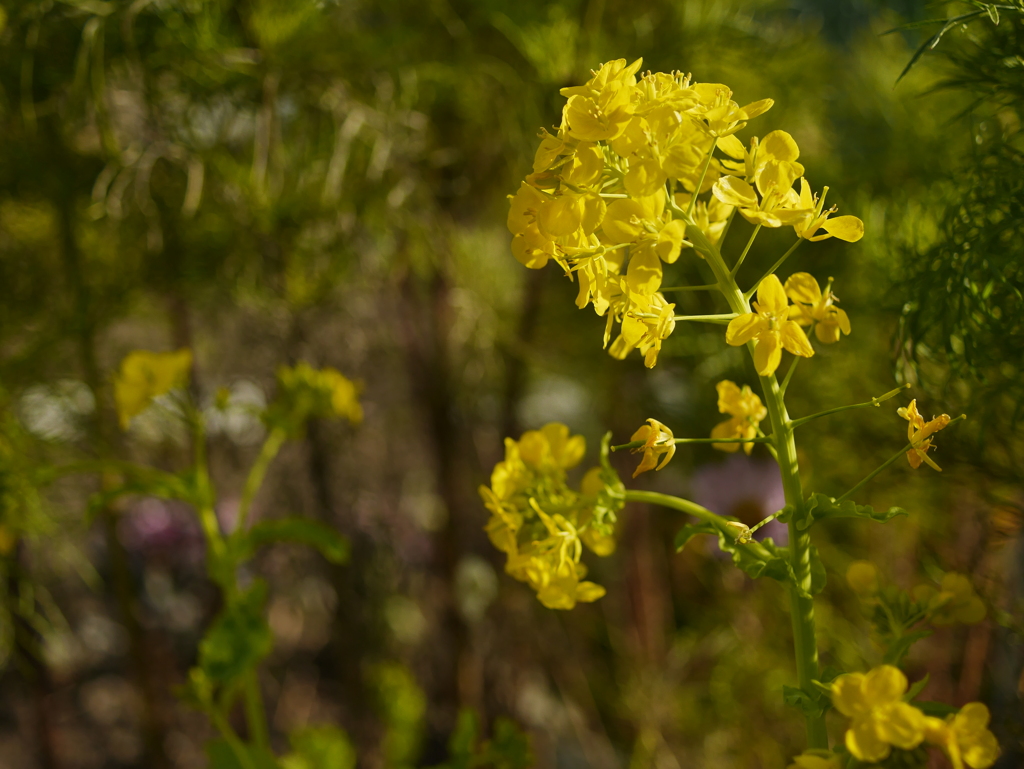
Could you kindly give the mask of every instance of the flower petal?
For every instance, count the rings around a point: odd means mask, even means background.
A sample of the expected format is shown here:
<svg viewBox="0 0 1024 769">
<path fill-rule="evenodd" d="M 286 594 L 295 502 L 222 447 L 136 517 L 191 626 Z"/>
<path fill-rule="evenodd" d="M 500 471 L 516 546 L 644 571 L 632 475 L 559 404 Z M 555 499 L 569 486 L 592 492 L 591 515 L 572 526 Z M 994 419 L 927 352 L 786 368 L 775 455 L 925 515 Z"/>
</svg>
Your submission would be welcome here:
<svg viewBox="0 0 1024 769">
<path fill-rule="evenodd" d="M 726 336 L 727 345 L 740 346 L 747 343 L 761 332 L 767 328 L 767 322 L 756 313 L 747 313 L 731 320 L 727 327 Z"/>
<path fill-rule="evenodd" d="M 715 197 L 724 203 L 741 208 L 752 209 L 758 209 L 758 199 L 753 187 L 746 182 L 734 176 L 724 176 L 717 181 L 712 190 Z"/>
<path fill-rule="evenodd" d="M 821 298 L 821 293 L 819 285 L 816 280 L 811 274 L 804 272 L 793 273 L 786 281 L 784 288 L 788 298 L 794 302 L 812 305 L 816 304 Z"/>
<path fill-rule="evenodd" d="M 758 341 L 754 351 L 754 363 L 759 375 L 764 376 L 769 376 L 775 372 L 781 360 L 782 346 L 777 332 L 767 330 L 758 336 Z"/>
<path fill-rule="evenodd" d="M 795 355 L 799 355 L 805 357 L 813 357 L 814 351 L 804 331 L 798 323 L 794 321 L 787 320 L 780 324 L 779 333 L 783 347 L 788 351 Z"/>
<path fill-rule="evenodd" d="M 777 275 L 771 274 L 761 281 L 757 291 L 757 300 L 760 312 L 769 314 L 779 317 L 784 317 L 787 312 L 788 300 L 786 293 Z"/>
<path fill-rule="evenodd" d="M 835 237 L 848 242 L 855 242 L 860 240 L 864 234 L 864 226 L 862 221 L 857 216 L 845 215 L 826 220 L 822 226 L 825 231 Z"/>
</svg>

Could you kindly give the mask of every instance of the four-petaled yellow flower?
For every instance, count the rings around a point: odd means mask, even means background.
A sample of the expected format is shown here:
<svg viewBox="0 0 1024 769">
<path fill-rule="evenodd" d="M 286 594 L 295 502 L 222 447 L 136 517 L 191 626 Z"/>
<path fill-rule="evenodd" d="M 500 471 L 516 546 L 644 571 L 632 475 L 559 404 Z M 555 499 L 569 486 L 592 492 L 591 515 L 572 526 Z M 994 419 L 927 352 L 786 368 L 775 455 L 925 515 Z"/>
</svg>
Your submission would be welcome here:
<svg viewBox="0 0 1024 769">
<path fill-rule="evenodd" d="M 757 395 L 746 384 L 741 388 L 731 381 L 723 380 L 717 384 L 718 400 L 718 407 L 721 413 L 732 415 L 732 418 L 715 426 L 710 434 L 712 439 L 744 439 L 749 441 L 757 436 L 759 423 L 767 416 L 767 410 Z M 754 443 L 712 443 L 713 448 L 728 452 L 736 452 L 742 445 L 745 452 L 749 455 L 753 449 Z"/>
<path fill-rule="evenodd" d="M 122 360 L 119 372 L 114 377 L 114 395 L 121 428 L 126 430 L 132 418 L 142 412 L 153 399 L 187 383 L 192 363 L 192 352 L 186 348 L 175 352 L 159 353 L 141 350 L 133 351 Z"/>
<path fill-rule="evenodd" d="M 800 202 L 799 207 L 803 210 L 810 210 L 809 214 L 794 225 L 794 229 L 798 237 L 812 241 L 818 241 L 834 237 L 849 242 L 859 241 L 865 232 L 863 223 L 857 216 L 845 215 L 830 219 L 830 215 L 838 209 L 834 206 L 823 212 L 824 200 L 829 188 L 824 186 L 821 198 L 817 199 L 811 192 L 810 186 L 805 179 L 801 178 Z M 824 234 L 816 234 L 819 229 L 824 230 Z"/>
<path fill-rule="evenodd" d="M 982 620 L 987 615 L 984 603 L 975 591 L 973 585 L 967 576 L 953 572 L 948 572 L 943 577 L 938 592 L 931 585 L 920 585 L 912 591 L 916 601 L 928 607 L 931 621 L 936 625 L 973 624 Z"/>
<path fill-rule="evenodd" d="M 967 704 L 956 714 L 944 721 L 933 717 L 926 717 L 926 739 L 931 743 L 942 747 L 947 753 L 955 769 L 964 769 L 965 765 L 974 769 L 986 769 L 994 764 L 1000 753 L 999 745 L 995 737 L 987 727 L 990 719 L 988 708 L 983 703 L 973 702 Z"/>
<path fill-rule="evenodd" d="M 908 406 L 899 408 L 897 413 L 903 418 L 908 420 L 908 440 L 914 445 L 907 453 L 908 460 L 914 469 L 918 469 L 923 461 L 937 471 L 941 472 L 941 468 L 929 457 L 927 452 L 933 447 L 931 436 L 948 425 L 952 419 L 947 415 L 943 414 L 926 423 L 917 408 L 915 398 Z"/>
<path fill-rule="evenodd" d="M 753 304 L 755 312 L 746 313 L 731 320 L 727 328 L 726 341 L 733 346 L 740 346 L 752 340 L 757 342 L 754 352 L 754 363 L 759 375 L 766 376 L 773 374 L 780 362 L 783 349 L 800 356 L 811 357 L 814 353 L 806 334 L 797 322 L 789 319 L 789 305 L 785 290 L 777 277 L 773 274 L 765 278 L 758 287 L 757 300 Z"/>
<path fill-rule="evenodd" d="M 852 755 L 861 761 L 872 763 L 881 761 L 889 755 L 892 746 L 907 750 L 915 749 L 925 738 L 926 721 L 923 712 L 901 700 L 908 687 L 907 679 L 899 669 L 890 665 L 882 665 L 866 674 L 854 673 L 840 676 L 831 685 L 833 703 L 840 712 L 853 720 L 845 735 L 845 745 Z"/>
<path fill-rule="evenodd" d="M 831 344 L 839 341 L 841 334 L 849 335 L 851 331 L 850 321 L 845 311 L 835 305 L 839 300 L 831 291 L 831 277 L 823 293 L 814 277 L 808 273 L 802 272 L 791 275 L 785 283 L 786 294 L 794 304 L 789 309 L 789 317 L 803 327 L 813 325 L 815 334 L 819 341 L 825 344 Z"/>
<path fill-rule="evenodd" d="M 631 437 L 631 441 L 644 441 L 643 445 L 632 450 L 633 453 L 643 452 L 642 461 L 633 473 L 633 478 L 644 472 L 651 470 L 660 470 L 671 460 L 675 452 L 675 442 L 673 433 L 668 427 L 653 418 L 648 418 L 646 424 L 641 426 Z M 660 455 L 662 458 L 659 465 L 657 460 Z"/>
</svg>

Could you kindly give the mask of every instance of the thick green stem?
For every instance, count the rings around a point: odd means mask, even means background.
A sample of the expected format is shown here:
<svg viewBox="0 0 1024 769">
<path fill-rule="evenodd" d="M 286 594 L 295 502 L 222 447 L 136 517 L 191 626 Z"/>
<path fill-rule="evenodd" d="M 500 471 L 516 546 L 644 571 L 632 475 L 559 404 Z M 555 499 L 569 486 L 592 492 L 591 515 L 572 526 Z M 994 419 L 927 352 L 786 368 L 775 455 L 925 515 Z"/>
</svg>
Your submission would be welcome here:
<svg viewBox="0 0 1024 769">
<path fill-rule="evenodd" d="M 810 549 L 811 544 L 809 531 L 798 529 L 795 523 L 803 517 L 804 500 L 799 474 L 793 428 L 786 409 L 782 392 L 775 375 L 760 376 L 766 406 L 772 424 L 774 444 L 787 504 L 795 511 L 788 526 L 790 559 L 796 581 L 790 588 L 791 615 L 798 682 L 801 689 L 811 695 L 814 690 L 812 682 L 819 676 L 813 600 L 800 594 L 809 595 L 811 586 Z M 732 311 L 739 315 L 750 312 L 748 298 L 740 289 L 717 248 L 707 240 L 702 231 L 688 222 L 687 235 L 709 264 Z M 809 748 L 828 749 L 828 739 L 823 716 L 805 715 Z M 747 347 L 753 354 L 753 342 Z"/>
</svg>

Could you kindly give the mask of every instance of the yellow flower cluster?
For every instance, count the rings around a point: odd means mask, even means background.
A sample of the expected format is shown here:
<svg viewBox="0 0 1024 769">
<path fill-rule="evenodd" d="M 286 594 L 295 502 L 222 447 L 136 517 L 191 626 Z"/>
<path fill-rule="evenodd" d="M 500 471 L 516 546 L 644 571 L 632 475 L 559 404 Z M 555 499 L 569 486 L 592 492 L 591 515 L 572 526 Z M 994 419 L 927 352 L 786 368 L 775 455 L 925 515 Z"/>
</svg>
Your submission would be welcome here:
<svg viewBox="0 0 1024 769">
<path fill-rule="evenodd" d="M 757 394 L 753 393 L 749 386 L 745 385 L 741 388 L 731 381 L 723 380 L 717 384 L 718 400 L 718 407 L 721 413 L 729 414 L 732 418 L 715 426 L 710 434 L 713 439 L 741 439 L 750 440 L 756 437 L 759 431 L 759 424 L 767 415 L 767 410 Z M 754 443 L 713 443 L 713 448 L 728 452 L 736 452 L 742 445 L 745 452 L 749 455 L 753 449 Z"/>
<path fill-rule="evenodd" d="M 986 615 L 985 604 L 977 594 L 969 578 L 965 575 L 954 572 L 948 572 L 943 577 L 938 590 L 929 585 L 920 585 L 912 591 L 915 601 L 927 607 L 930 619 L 935 625 L 974 624 L 981 621 Z"/>
<path fill-rule="evenodd" d="M 831 686 L 833 704 L 844 715 L 852 719 L 845 736 L 846 747 L 854 757 L 863 762 L 874 763 L 887 759 L 893 747 L 905 750 L 913 750 L 925 742 L 942 747 L 949 755 L 956 769 L 964 769 L 965 764 L 973 769 L 986 769 L 994 763 L 999 753 L 998 743 L 987 727 L 990 714 L 982 703 L 971 703 L 945 721 L 928 716 L 902 698 L 908 689 L 907 679 L 899 669 L 890 665 L 882 665 L 865 674 L 855 673 L 839 676 Z"/>
<path fill-rule="evenodd" d="M 617 359 L 639 348 L 648 367 L 655 366 L 662 344 L 675 329 L 674 306 L 660 293 L 665 265 L 673 265 L 692 243 L 687 238 L 688 227 L 696 228 L 711 244 L 717 243 L 736 209 L 748 220 L 767 227 L 792 226 L 799 237 L 815 241 L 832 236 L 854 242 L 864 233 L 861 221 L 851 216 L 828 218 L 836 209 L 824 210 L 824 195 L 818 200 L 803 177 L 796 141 L 785 131 L 773 131 L 761 140 L 752 137 L 748 149 L 734 136 L 750 119 L 768 110 L 774 102 L 768 98 L 742 107 L 732 99 L 732 91 L 723 84 L 695 83 L 680 72 L 639 74 L 641 62 L 621 59 L 603 64 L 585 85 L 561 89 L 567 100 L 556 134 L 543 131 L 531 172 L 512 199 L 508 220 L 513 254 L 525 266 L 539 270 L 552 259 L 579 282 L 578 307 L 592 304 L 598 315 L 606 317 L 605 345 Z M 621 328 L 613 342 L 611 336 L 616 322 Z M 792 187 L 798 178 L 802 182 L 799 193 Z"/>
<path fill-rule="evenodd" d="M 303 361 L 292 367 L 281 367 L 277 373 L 279 392 L 277 399 L 267 411 L 266 418 L 269 423 L 282 427 L 292 432 L 300 430 L 309 418 L 345 418 L 353 424 L 361 423 L 364 412 L 358 398 L 359 386 L 333 368 L 316 369 Z"/>
<path fill-rule="evenodd" d="M 132 418 L 144 411 L 155 398 L 165 394 L 176 387 L 184 386 L 188 381 L 193 359 L 192 352 L 186 348 L 175 352 L 159 353 L 142 350 L 133 351 L 124 358 L 113 381 L 115 402 L 121 428 L 127 430 Z"/>
<path fill-rule="evenodd" d="M 600 557 L 614 552 L 615 542 L 611 531 L 619 506 L 607 493 L 609 482 L 617 484 L 601 467 L 592 468 L 583 478 L 580 491 L 569 489 L 565 472 L 580 463 L 586 451 L 583 436 L 571 436 L 568 426 L 552 422 L 539 430 L 527 431 L 518 442 L 507 437 L 505 459 L 496 465 L 492 473 L 490 487 L 480 486 L 479 493 L 492 516 L 485 528 L 492 544 L 507 555 L 506 571 L 513 577 L 530 585 L 544 606 L 554 609 L 571 609 L 579 602 L 594 601 L 605 594 L 605 588 L 584 579 L 587 571 L 581 560 L 583 545 Z"/>
</svg>

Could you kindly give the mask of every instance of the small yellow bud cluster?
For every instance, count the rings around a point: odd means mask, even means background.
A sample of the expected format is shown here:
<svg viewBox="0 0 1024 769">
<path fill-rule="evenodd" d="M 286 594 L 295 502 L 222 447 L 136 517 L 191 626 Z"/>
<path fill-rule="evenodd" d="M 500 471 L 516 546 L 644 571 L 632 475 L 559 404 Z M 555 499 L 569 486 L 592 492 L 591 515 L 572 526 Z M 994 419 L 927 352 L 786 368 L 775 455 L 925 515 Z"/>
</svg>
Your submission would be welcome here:
<svg viewBox="0 0 1024 769">
<path fill-rule="evenodd" d="M 154 399 L 188 383 L 193 358 L 192 352 L 186 348 L 175 352 L 161 353 L 139 350 L 130 353 L 123 359 L 113 382 L 115 402 L 121 428 L 127 430 L 132 419 L 146 409 Z"/>
<path fill-rule="evenodd" d="M 579 281 L 578 307 L 592 304 L 597 314 L 607 318 L 604 343 L 614 357 L 621 359 L 638 348 L 649 368 L 654 366 L 663 343 L 675 329 L 674 305 L 661 294 L 665 265 L 675 264 L 695 236 L 716 245 L 735 211 L 760 227 L 792 226 L 800 239 L 817 240 L 833 237 L 856 242 L 863 234 L 863 223 L 853 215 L 829 219 L 835 208 L 824 210 L 824 196 L 814 196 L 804 176 L 796 141 L 785 131 L 773 131 L 760 140 L 753 136 L 747 148 L 735 135 L 748 121 L 770 109 L 774 101 L 765 99 L 740 107 L 725 84 L 691 82 L 690 76 L 678 72 L 638 74 L 642 62 L 621 59 L 603 64 L 585 85 L 561 89 L 567 100 L 556 134 L 543 131 L 531 172 L 512 199 L 508 220 L 514 256 L 528 268 L 540 269 L 553 260 Z M 778 333 L 758 338 L 766 364 L 774 354 L 766 338 L 780 342 Z M 781 339 L 782 345 L 804 336 L 790 330 Z M 798 354 L 809 354 L 805 336 L 798 347 Z M 613 342 L 612 332 L 616 323 L 621 327 Z M 761 299 L 767 312 L 775 306 Z M 800 179 L 800 193 L 792 187 Z"/>
<path fill-rule="evenodd" d="M 494 467 L 490 487 L 481 486 L 479 491 L 491 517 L 485 528 L 493 545 L 507 555 L 506 572 L 531 586 L 544 606 L 554 609 L 571 609 L 579 602 L 594 601 L 605 594 L 605 588 L 585 579 L 587 568 L 581 561 L 583 545 L 600 557 L 611 554 L 615 547 L 612 529 L 617 509 L 622 506 L 608 495 L 608 483 L 618 483 L 600 467 L 592 468 L 584 477 L 579 492 L 569 488 L 565 472 L 576 466 L 585 454 L 585 442 L 582 436 L 571 436 L 567 426 L 552 422 L 541 429 L 525 432 L 519 441 L 505 439 L 506 458 Z"/>
<path fill-rule="evenodd" d="M 980 622 L 986 615 L 985 605 L 974 589 L 973 585 L 967 576 L 954 572 L 948 572 L 943 576 L 938 591 L 930 585 L 919 585 L 913 591 L 913 597 L 918 604 L 926 607 L 932 623 L 940 626 L 956 624 L 974 624 Z"/>
<path fill-rule="evenodd" d="M 938 626 L 957 624 L 976 624 L 986 617 L 985 603 L 977 593 L 969 577 L 952 571 L 943 575 L 938 589 L 931 585 L 923 584 L 914 587 L 912 594 L 918 616 Z M 849 566 L 846 575 L 847 583 L 860 600 L 869 605 L 878 604 L 880 600 L 887 600 L 886 595 L 881 589 L 877 569 L 870 561 L 854 561 Z"/>
<path fill-rule="evenodd" d="M 722 440 L 729 439 L 742 439 L 748 441 L 756 437 L 759 431 L 759 424 L 767 415 L 767 410 L 758 396 L 746 384 L 741 388 L 731 381 L 723 380 L 717 384 L 718 400 L 718 407 L 721 413 L 729 414 L 732 418 L 715 426 L 711 433 L 711 438 Z M 753 449 L 754 443 L 712 443 L 713 448 L 728 452 L 736 452 L 742 445 L 745 452 L 749 455 Z"/>
<path fill-rule="evenodd" d="M 929 716 L 903 699 L 908 687 L 907 679 L 899 669 L 890 665 L 882 665 L 865 674 L 855 673 L 840 676 L 831 686 L 833 704 L 844 715 L 852 719 L 845 736 L 846 747 L 854 757 L 863 762 L 874 763 L 887 759 L 893 748 L 912 750 L 925 743 L 941 747 L 949 756 L 956 769 L 986 769 L 994 763 L 1000 752 L 994 735 L 988 730 L 989 711 L 982 703 L 970 703 L 945 720 Z"/>
</svg>

